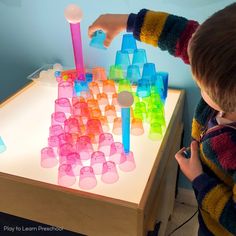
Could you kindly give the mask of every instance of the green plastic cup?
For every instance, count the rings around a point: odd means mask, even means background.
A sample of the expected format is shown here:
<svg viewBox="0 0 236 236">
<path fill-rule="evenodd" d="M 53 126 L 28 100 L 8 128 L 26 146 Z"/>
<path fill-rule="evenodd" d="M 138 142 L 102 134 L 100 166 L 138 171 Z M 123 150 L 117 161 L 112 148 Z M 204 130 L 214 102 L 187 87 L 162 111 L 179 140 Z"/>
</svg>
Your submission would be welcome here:
<svg viewBox="0 0 236 236">
<path fill-rule="evenodd" d="M 118 81 L 125 78 L 124 77 L 124 76 L 122 68 L 120 65 L 112 65 L 111 67 L 110 65 L 109 75 L 109 79 L 113 80 Z"/>
<path fill-rule="evenodd" d="M 149 138 L 150 139 L 154 141 L 160 140 L 162 137 L 162 128 L 160 124 L 156 122 L 154 123 L 152 123 L 150 127 L 148 136 Z"/>
<path fill-rule="evenodd" d="M 119 80 L 118 93 L 123 92 L 121 91 L 125 91 L 132 92 L 132 90 L 131 86 L 130 81 L 126 79 L 121 79 L 123 80 Z"/>
</svg>

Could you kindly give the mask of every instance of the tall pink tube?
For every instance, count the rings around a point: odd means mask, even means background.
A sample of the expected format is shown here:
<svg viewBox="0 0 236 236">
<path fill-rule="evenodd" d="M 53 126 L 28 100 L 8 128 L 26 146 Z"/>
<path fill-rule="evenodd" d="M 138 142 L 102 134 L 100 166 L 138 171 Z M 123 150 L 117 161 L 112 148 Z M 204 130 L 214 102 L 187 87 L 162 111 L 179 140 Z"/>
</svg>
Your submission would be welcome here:
<svg viewBox="0 0 236 236">
<path fill-rule="evenodd" d="M 82 44 L 80 27 L 80 23 L 74 23 L 76 24 L 70 23 L 70 28 L 71 32 L 72 40 L 74 55 L 74 59 L 77 72 L 78 78 L 80 80 L 85 80 L 85 71 L 83 59 Z"/>
</svg>

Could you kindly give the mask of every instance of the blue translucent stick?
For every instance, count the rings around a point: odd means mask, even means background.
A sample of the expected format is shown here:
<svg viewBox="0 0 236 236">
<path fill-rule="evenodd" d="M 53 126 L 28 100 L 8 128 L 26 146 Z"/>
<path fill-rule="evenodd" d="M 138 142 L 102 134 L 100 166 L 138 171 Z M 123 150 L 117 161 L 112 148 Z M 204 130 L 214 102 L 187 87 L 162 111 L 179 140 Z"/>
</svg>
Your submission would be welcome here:
<svg viewBox="0 0 236 236">
<path fill-rule="evenodd" d="M 129 153 L 130 149 L 130 108 L 128 107 L 126 108 L 121 108 L 122 122 L 122 140 L 124 148 L 125 153 Z"/>
<path fill-rule="evenodd" d="M 6 147 L 0 135 L 0 153 L 4 152 L 6 149 Z"/>
</svg>

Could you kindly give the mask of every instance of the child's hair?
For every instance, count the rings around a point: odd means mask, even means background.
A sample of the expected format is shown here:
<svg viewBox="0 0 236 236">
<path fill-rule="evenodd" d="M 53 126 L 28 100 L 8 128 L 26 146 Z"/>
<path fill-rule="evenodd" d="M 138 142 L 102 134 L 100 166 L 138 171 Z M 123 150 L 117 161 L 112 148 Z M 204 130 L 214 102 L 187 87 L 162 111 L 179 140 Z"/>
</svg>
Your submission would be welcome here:
<svg viewBox="0 0 236 236">
<path fill-rule="evenodd" d="M 236 3 L 234 3 L 215 13 L 202 24 L 193 36 L 190 42 L 189 51 L 190 62 L 192 69 L 192 73 L 200 85 L 215 103 L 225 112 L 236 112 Z"/>
</svg>

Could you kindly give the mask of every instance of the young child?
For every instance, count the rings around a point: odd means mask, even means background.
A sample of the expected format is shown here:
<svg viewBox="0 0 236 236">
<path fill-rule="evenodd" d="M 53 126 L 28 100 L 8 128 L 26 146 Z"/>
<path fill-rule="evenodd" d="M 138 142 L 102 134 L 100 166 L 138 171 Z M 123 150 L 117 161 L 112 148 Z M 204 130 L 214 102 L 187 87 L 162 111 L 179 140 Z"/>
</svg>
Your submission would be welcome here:
<svg viewBox="0 0 236 236">
<path fill-rule="evenodd" d="M 228 236 L 236 235 L 236 2 L 214 14 L 201 25 L 194 21 L 162 12 L 156 12 L 144 9 L 137 14 L 111 14 L 101 15 L 89 28 L 89 36 L 91 37 L 96 30 L 103 30 L 107 36 L 104 44 L 107 48 L 115 36 L 124 30 L 132 33 L 136 39 L 168 51 L 172 55 L 179 57 L 186 63 L 191 65 L 193 77 L 200 88 L 202 97 L 196 109 L 194 118 L 192 124 L 192 136 L 194 140 L 191 144 L 191 153 L 188 159 L 183 153 L 185 148 L 181 149 L 175 156 L 179 164 L 182 171 L 192 183 L 200 209 L 199 216 L 199 235 L 212 236 Z"/>
</svg>

